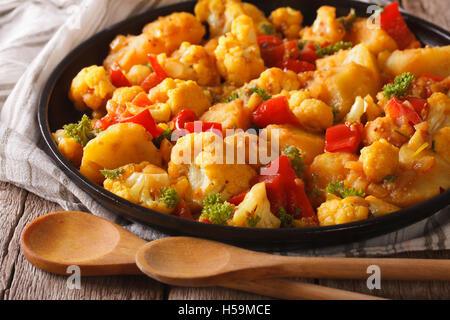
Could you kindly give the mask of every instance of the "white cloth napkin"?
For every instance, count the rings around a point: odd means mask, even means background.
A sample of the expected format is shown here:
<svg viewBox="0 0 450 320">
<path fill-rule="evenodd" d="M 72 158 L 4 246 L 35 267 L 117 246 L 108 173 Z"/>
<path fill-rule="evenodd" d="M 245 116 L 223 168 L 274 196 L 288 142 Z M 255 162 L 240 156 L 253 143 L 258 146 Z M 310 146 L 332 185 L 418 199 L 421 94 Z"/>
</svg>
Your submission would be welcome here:
<svg viewBox="0 0 450 320">
<path fill-rule="evenodd" d="M 175 2 L 177 1 L 139 0 L 120 1 L 116 0 L 51 0 L 29 1 L 7 0 L 2 2 L 0 9 L 0 180 L 9 182 L 26 189 L 48 200 L 56 202 L 68 210 L 88 210 L 93 213 L 119 223 L 129 230 L 148 240 L 156 239 L 165 235 L 145 225 L 126 221 L 109 212 L 101 206 L 88 194 L 74 184 L 52 161 L 44 151 L 36 116 L 39 95 L 48 77 L 57 64 L 77 45 L 99 31 L 125 18 L 142 12 L 150 8 Z M 390 234 L 368 240 L 345 245 L 326 248 L 292 251 L 286 254 L 319 255 L 344 255 L 348 256 L 384 254 L 406 251 L 450 248 L 450 207 L 423 221 Z"/>
</svg>

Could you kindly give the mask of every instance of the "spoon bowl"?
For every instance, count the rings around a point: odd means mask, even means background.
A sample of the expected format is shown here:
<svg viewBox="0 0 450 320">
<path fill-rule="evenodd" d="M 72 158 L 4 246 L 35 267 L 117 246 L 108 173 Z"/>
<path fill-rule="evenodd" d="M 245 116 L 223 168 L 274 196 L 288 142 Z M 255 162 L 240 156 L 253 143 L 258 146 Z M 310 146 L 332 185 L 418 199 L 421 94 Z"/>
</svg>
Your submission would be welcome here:
<svg viewBox="0 0 450 320">
<path fill-rule="evenodd" d="M 141 274 L 135 264 L 134 258 L 136 250 L 146 242 L 117 225 L 91 214 L 80 212 L 68 211 L 64 212 L 56 212 L 42 216 L 36 219 L 26 227 L 22 235 L 21 243 L 23 255 L 35 266 L 59 274 L 66 274 L 67 267 L 71 265 L 79 266 L 83 275 L 130 274 Z"/>
</svg>

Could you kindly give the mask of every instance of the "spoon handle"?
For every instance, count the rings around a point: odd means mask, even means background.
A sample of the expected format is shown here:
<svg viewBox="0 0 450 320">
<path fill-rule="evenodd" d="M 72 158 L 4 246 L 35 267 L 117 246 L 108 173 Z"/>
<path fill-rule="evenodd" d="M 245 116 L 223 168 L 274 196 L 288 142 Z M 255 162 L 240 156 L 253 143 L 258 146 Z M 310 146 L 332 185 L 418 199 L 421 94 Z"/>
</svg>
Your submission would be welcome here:
<svg viewBox="0 0 450 320">
<path fill-rule="evenodd" d="M 274 257 L 270 272 L 274 278 L 281 275 L 284 277 L 293 277 L 316 278 L 322 279 L 326 278 L 341 279 L 366 279 L 375 272 L 379 272 L 380 278 L 384 280 L 450 280 L 450 260 L 414 259 L 390 258 L 337 258 L 315 257 Z"/>
<path fill-rule="evenodd" d="M 221 284 L 221 286 L 271 297 L 279 299 L 298 300 L 385 300 L 383 298 L 332 288 L 298 281 L 279 278 L 273 279 L 261 279 L 250 281 L 232 281 Z"/>
</svg>

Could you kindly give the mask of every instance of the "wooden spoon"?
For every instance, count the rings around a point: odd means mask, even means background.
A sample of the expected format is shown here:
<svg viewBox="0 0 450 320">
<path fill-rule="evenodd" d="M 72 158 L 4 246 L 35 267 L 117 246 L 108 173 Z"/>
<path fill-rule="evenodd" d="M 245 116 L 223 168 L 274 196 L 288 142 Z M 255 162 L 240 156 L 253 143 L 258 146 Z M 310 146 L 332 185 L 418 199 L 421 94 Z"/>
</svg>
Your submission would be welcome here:
<svg viewBox="0 0 450 320">
<path fill-rule="evenodd" d="M 372 265 L 378 266 L 381 272 L 380 277 L 384 280 L 450 280 L 450 260 L 411 259 L 387 258 L 340 258 L 318 257 L 292 257 L 255 252 L 213 241 L 187 237 L 173 237 L 156 240 L 148 243 L 138 250 L 136 260 L 138 267 L 149 276 L 169 284 L 186 286 L 193 285 L 210 285 L 238 280 L 249 280 L 280 277 L 325 278 L 344 279 L 368 279 L 367 268 Z"/>
<path fill-rule="evenodd" d="M 21 245 L 24 256 L 36 267 L 57 274 L 67 275 L 67 266 L 76 265 L 81 269 L 81 276 L 132 274 L 142 274 L 136 265 L 135 259 L 138 249 L 147 243 L 147 242 L 119 226 L 107 220 L 87 213 L 71 211 L 53 213 L 42 216 L 29 223 L 22 234 Z M 253 281 L 247 281 L 243 278 L 236 277 L 240 281 L 229 281 L 225 283 L 216 284 L 231 288 L 282 299 L 381 299 L 372 296 L 285 279 L 268 279 Z M 189 250 L 196 250 L 192 246 L 191 240 L 198 241 L 194 238 L 177 238 L 177 251 L 181 240 L 186 239 Z M 145 257 L 149 257 L 149 253 L 145 251 L 140 251 Z M 157 258 L 161 266 L 161 255 Z M 209 259 L 206 263 L 210 264 L 213 260 Z M 217 247 L 217 243 L 213 242 L 214 247 Z M 205 264 L 199 261 L 200 266 Z M 150 271 L 144 270 L 145 274 Z"/>
</svg>

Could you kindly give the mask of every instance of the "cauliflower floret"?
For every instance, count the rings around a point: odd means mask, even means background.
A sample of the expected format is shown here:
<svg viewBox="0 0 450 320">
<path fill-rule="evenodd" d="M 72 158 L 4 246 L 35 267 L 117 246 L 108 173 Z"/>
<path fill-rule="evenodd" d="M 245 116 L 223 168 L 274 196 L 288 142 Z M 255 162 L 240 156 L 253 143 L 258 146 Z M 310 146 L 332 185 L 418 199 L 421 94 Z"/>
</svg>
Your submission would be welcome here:
<svg viewBox="0 0 450 320">
<path fill-rule="evenodd" d="M 235 132 L 235 134 L 227 136 L 224 140 L 227 163 L 243 163 L 251 165 L 257 171 L 262 165 L 267 165 L 279 156 L 278 150 L 272 150 L 270 142 L 265 139 L 262 135 L 258 135 L 247 132 Z"/>
<path fill-rule="evenodd" d="M 112 95 L 115 89 L 110 80 L 107 73 L 103 67 L 94 65 L 82 69 L 75 77 L 72 81 L 69 93 L 69 97 L 72 101 L 77 109 L 82 111 L 87 109 L 87 107 L 93 110 L 97 110 L 103 108 L 108 100 Z"/>
<path fill-rule="evenodd" d="M 183 176 L 187 177 L 192 188 L 192 192 L 193 202 L 201 205 L 204 197 L 213 192 L 220 194 L 222 199 L 225 200 L 248 189 L 250 184 L 250 180 L 256 175 L 256 171 L 250 166 L 246 164 L 227 164 L 225 157 L 225 148 L 223 138 L 211 132 L 196 133 L 189 134 L 177 140 L 176 145 L 172 148 L 171 158 L 168 171 L 170 176 L 176 178 Z"/>
<path fill-rule="evenodd" d="M 388 142 L 384 139 L 375 142 L 371 145 L 363 148 L 360 153 L 361 153 L 360 159 L 363 163 L 363 169 L 365 174 L 370 181 L 376 182 L 380 182 L 386 177 L 393 174 L 396 170 L 398 166 L 399 153 L 399 149 Z"/>
<path fill-rule="evenodd" d="M 153 117 L 153 112 L 158 109 L 167 107 L 170 111 L 170 112 L 165 119 L 154 119 L 159 122 L 167 122 L 172 117 L 178 114 L 182 109 L 189 109 L 194 111 L 199 118 L 210 106 L 210 100 L 203 90 L 195 81 L 189 80 L 188 81 L 176 79 L 167 78 L 157 86 L 151 89 L 148 95 L 153 104 L 149 108 Z"/>
<path fill-rule="evenodd" d="M 211 56 L 205 48 L 199 45 L 192 45 L 188 42 L 183 42 L 178 50 L 177 50 L 169 57 L 164 53 L 158 55 L 158 61 L 169 77 L 184 80 L 195 80 L 199 85 L 204 86 L 210 85 L 211 86 L 218 85 L 220 82 L 220 76 L 217 69 L 214 56 Z"/>
<path fill-rule="evenodd" d="M 368 219 L 369 210 L 367 201 L 360 197 L 355 196 L 351 196 L 343 199 L 335 199 L 329 200 L 321 204 L 317 211 L 320 226 L 326 226 L 354 222 Z"/>
<path fill-rule="evenodd" d="M 106 70 L 110 70 L 113 64 L 116 63 L 120 66 L 122 71 L 127 73 L 133 65 L 146 64 L 148 61 L 148 54 L 157 54 L 165 52 L 165 37 L 152 37 L 146 34 L 141 34 L 139 35 L 130 35 L 126 36 L 122 35 L 118 35 L 110 44 L 110 51 L 103 64 Z"/>
<path fill-rule="evenodd" d="M 269 228 L 279 228 L 281 223 L 279 219 L 271 212 L 270 203 L 266 194 L 265 182 L 260 182 L 262 183 L 255 184 L 247 194 L 244 199 L 239 205 L 236 210 L 230 224 L 234 226 L 246 227 Z"/>
<path fill-rule="evenodd" d="M 227 103 L 218 103 L 213 106 L 200 117 L 200 120 L 206 122 L 214 122 L 221 123 L 224 133 L 226 129 L 235 129 L 239 128 L 245 130 L 249 128 L 251 122 L 250 115 L 244 107 L 242 99 L 237 99 Z"/>
<path fill-rule="evenodd" d="M 170 187 L 170 180 L 166 171 L 145 161 L 138 164 L 129 164 L 116 169 L 118 177 L 111 177 L 106 179 L 103 184 L 107 190 L 129 201 L 154 210 L 168 214 L 172 213 L 176 205 L 175 203 L 179 198 L 174 193 L 173 201 L 163 201 L 161 198 L 161 192 L 166 188 Z"/>
<path fill-rule="evenodd" d="M 75 166 L 80 167 L 81 161 L 83 154 L 83 148 L 80 144 L 75 141 L 75 139 L 66 135 L 63 129 L 59 129 L 54 133 L 52 135 L 57 144 L 59 150 L 63 155 L 67 159 L 72 162 Z"/>
<path fill-rule="evenodd" d="M 443 157 L 446 161 L 450 163 L 450 127 L 445 127 L 440 129 L 439 129 L 433 137 L 434 144 L 434 148 L 437 154 L 438 154 Z"/>
<path fill-rule="evenodd" d="M 321 6 L 317 11 L 317 16 L 312 26 L 303 28 L 300 33 L 302 40 L 308 40 L 321 43 L 325 43 L 332 44 L 337 42 L 343 39 L 345 35 L 345 29 L 343 25 L 336 19 L 336 8 L 329 6 Z"/>
<path fill-rule="evenodd" d="M 369 206 L 369 209 L 372 215 L 376 217 L 384 215 L 400 210 L 401 208 L 398 207 L 394 205 L 370 195 L 365 198 Z"/>
<path fill-rule="evenodd" d="M 312 187 L 317 189 L 324 190 L 329 183 L 333 183 L 337 181 L 343 181 L 349 173 L 350 171 L 346 166 L 347 163 L 358 160 L 358 157 L 354 154 L 343 152 L 337 152 L 333 153 L 329 152 L 326 152 L 315 157 L 310 167 L 311 174 L 315 177 L 312 182 Z"/>
<path fill-rule="evenodd" d="M 186 12 L 177 12 L 166 16 L 160 17 L 155 21 L 148 24 L 143 28 L 143 33 L 163 40 L 165 44 L 165 52 L 169 54 L 181 46 L 181 43 L 186 41 L 193 44 L 199 44 L 201 41 L 205 33 L 205 29 L 199 20 L 196 19 L 194 15 Z"/>
<path fill-rule="evenodd" d="M 372 121 L 368 121 L 365 126 L 363 132 L 363 142 L 365 146 L 370 145 L 376 141 L 383 139 L 396 146 L 399 147 L 409 140 L 406 136 L 411 136 L 414 132 L 414 128 L 406 123 L 399 128 L 390 117 L 379 117 Z"/>
<path fill-rule="evenodd" d="M 120 35 L 115 38 L 110 45 L 110 52 L 108 56 L 104 61 L 105 68 L 109 70 L 114 62 L 118 63 L 123 71 L 128 72 L 132 66 L 139 64 L 146 64 L 148 60 L 147 54 L 154 54 L 165 53 L 170 54 L 180 46 L 182 42 L 187 41 L 194 44 L 199 44 L 205 32 L 205 28 L 192 14 L 184 12 L 175 13 L 159 18 L 155 21 L 148 24 L 143 28 L 143 33 L 136 36 L 131 35 L 127 36 Z"/>
<path fill-rule="evenodd" d="M 429 125 L 429 133 L 432 134 L 436 133 L 440 128 L 446 127 L 450 126 L 450 98 L 443 93 L 437 92 L 439 93 L 433 93 L 427 101 L 429 105 L 429 111 L 426 120 Z"/>
<path fill-rule="evenodd" d="M 291 39 L 295 39 L 299 37 L 299 34 L 303 20 L 303 16 L 301 12 L 290 7 L 281 7 L 271 12 L 269 19 L 276 28 L 281 31 L 286 38 Z"/>
<path fill-rule="evenodd" d="M 259 48 L 253 27 L 253 23 L 251 18 L 245 15 L 241 15 L 232 22 L 232 31 L 219 38 L 219 43 L 214 52 L 217 60 L 217 64 L 220 74 L 229 82 L 239 86 L 259 76 L 264 69 L 264 62 L 261 57 Z"/>
<path fill-rule="evenodd" d="M 290 70 L 283 71 L 283 70 L 273 67 L 275 68 L 270 68 L 261 73 L 258 78 L 248 83 L 245 87 L 247 88 L 258 87 L 265 90 L 268 94 L 275 95 L 281 93 L 283 90 L 287 91 L 298 90 L 301 85 L 300 81 L 296 73 Z"/>
<path fill-rule="evenodd" d="M 80 172 L 89 179 L 94 182 L 100 184 L 104 181 L 104 177 L 99 170 L 105 169 L 114 169 L 129 163 L 138 163 L 142 161 L 148 161 L 153 164 L 157 165 L 161 165 L 161 157 L 157 149 L 152 142 L 152 135 L 141 125 L 133 123 L 120 123 L 111 126 L 107 129 L 99 133 L 97 137 L 89 141 L 85 147 L 81 165 Z"/>
<path fill-rule="evenodd" d="M 119 115 L 125 112 L 127 108 L 129 102 L 130 102 L 139 94 L 144 92 L 142 88 L 138 86 L 134 86 L 130 87 L 122 87 L 115 90 L 111 99 L 107 101 L 106 109 L 109 114 Z"/>
<path fill-rule="evenodd" d="M 235 19 L 242 15 L 246 15 L 251 18 L 255 27 L 255 32 L 259 35 L 265 34 L 264 29 L 264 25 L 271 25 L 262 11 L 252 4 L 243 2 L 239 0 L 199 0 L 194 9 L 196 17 L 203 22 L 208 22 L 211 38 L 218 37 L 228 32 L 232 29 L 232 24 Z"/>
<path fill-rule="evenodd" d="M 326 104 L 320 100 L 314 99 L 304 99 L 300 104 L 296 105 L 291 105 L 290 103 L 290 108 L 300 123 L 306 130 L 314 132 L 322 132 L 329 127 L 333 125 L 334 118 L 332 109 Z M 291 103 L 292 96 L 289 101 Z"/>
<path fill-rule="evenodd" d="M 147 65 L 142 64 L 138 64 L 131 67 L 126 76 L 132 85 L 140 85 L 151 72 L 151 68 Z"/>
</svg>

